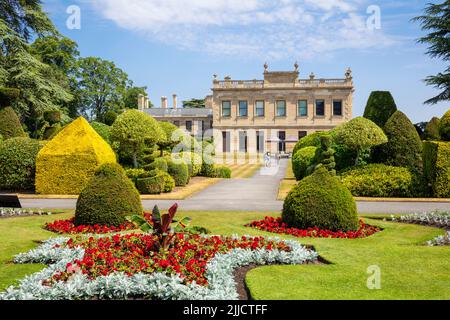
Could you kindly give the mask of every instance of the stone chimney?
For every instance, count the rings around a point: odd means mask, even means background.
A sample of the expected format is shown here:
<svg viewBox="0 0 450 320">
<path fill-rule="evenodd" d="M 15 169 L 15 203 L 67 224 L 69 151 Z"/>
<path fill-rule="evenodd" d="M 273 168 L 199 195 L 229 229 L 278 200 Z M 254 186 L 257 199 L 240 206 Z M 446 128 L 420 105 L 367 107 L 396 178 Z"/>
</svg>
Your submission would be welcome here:
<svg viewBox="0 0 450 320">
<path fill-rule="evenodd" d="M 177 94 L 173 94 L 172 97 L 173 95 L 173 108 L 177 108 Z"/>
<path fill-rule="evenodd" d="M 167 98 L 168 97 L 162 96 L 161 99 L 161 108 L 165 108 L 166 109 L 168 107 Z"/>
<path fill-rule="evenodd" d="M 145 107 L 146 103 L 146 97 L 144 95 L 140 94 L 138 96 L 138 108 L 141 112 Z"/>
</svg>

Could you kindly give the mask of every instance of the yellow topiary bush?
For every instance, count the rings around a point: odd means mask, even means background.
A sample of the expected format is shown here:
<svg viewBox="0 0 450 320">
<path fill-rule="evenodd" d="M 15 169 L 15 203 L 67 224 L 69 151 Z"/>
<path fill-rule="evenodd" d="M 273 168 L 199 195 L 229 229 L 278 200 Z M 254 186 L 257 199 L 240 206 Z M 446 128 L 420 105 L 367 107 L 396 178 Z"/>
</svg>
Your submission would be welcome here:
<svg viewBox="0 0 450 320">
<path fill-rule="evenodd" d="M 42 148 L 37 157 L 36 170 L 36 192 L 40 194 L 59 194 L 64 195 L 79 194 L 87 184 L 90 179 L 94 174 L 97 167 L 105 163 L 116 163 L 116 158 L 115 154 L 111 148 L 96 132 L 82 116 L 67 126 Z"/>
</svg>

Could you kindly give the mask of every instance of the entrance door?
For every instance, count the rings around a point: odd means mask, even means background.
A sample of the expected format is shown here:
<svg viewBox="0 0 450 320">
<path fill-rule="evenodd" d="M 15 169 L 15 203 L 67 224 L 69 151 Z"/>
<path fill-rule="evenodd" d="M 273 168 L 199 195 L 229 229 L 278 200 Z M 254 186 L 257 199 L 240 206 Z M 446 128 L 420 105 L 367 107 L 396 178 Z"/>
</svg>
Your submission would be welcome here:
<svg viewBox="0 0 450 320">
<path fill-rule="evenodd" d="M 230 146 L 231 148 L 230 141 L 230 133 L 226 131 L 223 131 L 222 134 L 223 152 L 224 153 L 230 152 Z"/>
<path fill-rule="evenodd" d="M 242 131 L 240 132 L 239 133 L 239 151 L 247 154 L 248 148 L 247 131 Z"/>
<path fill-rule="evenodd" d="M 286 132 L 284 131 L 279 131 L 278 134 L 279 143 L 278 144 L 278 152 L 285 152 L 286 150 Z"/>
</svg>

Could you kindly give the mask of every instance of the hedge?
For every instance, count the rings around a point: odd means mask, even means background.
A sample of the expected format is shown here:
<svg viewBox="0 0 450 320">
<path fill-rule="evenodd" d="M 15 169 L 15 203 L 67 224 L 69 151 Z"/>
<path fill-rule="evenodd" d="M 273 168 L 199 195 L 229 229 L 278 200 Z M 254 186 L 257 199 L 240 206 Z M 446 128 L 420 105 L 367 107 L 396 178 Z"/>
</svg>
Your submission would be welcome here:
<svg viewBox="0 0 450 320">
<path fill-rule="evenodd" d="M 305 229 L 315 227 L 335 231 L 344 231 L 357 230 L 359 226 L 356 204 L 351 193 L 345 186 L 341 184 L 338 178 L 331 176 L 325 168 L 321 167 L 312 174 L 299 182 L 291 191 L 288 195 L 284 203 L 282 215 L 282 220 L 291 227 Z"/>
<path fill-rule="evenodd" d="M 232 172 L 231 169 L 225 166 L 216 166 L 215 169 L 215 177 L 218 178 L 226 179 L 230 179 L 231 177 Z"/>
<path fill-rule="evenodd" d="M 104 124 L 106 124 L 108 126 L 112 126 L 116 120 L 118 116 L 117 113 L 111 110 L 109 110 L 105 113 L 104 118 Z"/>
<path fill-rule="evenodd" d="M 15 111 L 10 107 L 6 107 L 4 108 L 0 108 L 0 134 L 2 135 L 4 140 L 16 137 L 23 137 L 27 136 L 23 129 L 19 119 Z"/>
<path fill-rule="evenodd" d="M 39 141 L 28 138 L 21 137 L 9 139 L 0 144 L 0 190 L 19 191 L 34 190 L 36 158 L 41 147 Z"/>
<path fill-rule="evenodd" d="M 0 87 L 0 108 L 12 105 L 13 102 L 20 97 L 20 90 L 16 88 Z"/>
<path fill-rule="evenodd" d="M 58 110 L 47 110 L 46 112 L 45 110 L 43 116 L 45 121 L 52 125 L 61 122 L 61 112 Z"/>
<path fill-rule="evenodd" d="M 341 173 L 340 178 L 341 182 L 349 189 L 353 196 L 366 197 L 409 197 L 414 196 L 415 184 L 414 176 L 408 168 L 388 166 L 383 164 L 370 164 L 363 166 L 355 167 Z"/>
<path fill-rule="evenodd" d="M 111 127 L 105 124 L 99 122 L 95 122 L 95 121 L 91 123 L 92 128 L 109 144 L 111 143 L 110 137 L 111 131 Z"/>
<path fill-rule="evenodd" d="M 424 166 L 424 176 L 431 195 L 438 198 L 450 198 L 450 142 L 424 142 L 423 154 Z"/>
<path fill-rule="evenodd" d="M 176 186 L 185 186 L 187 185 L 189 181 L 189 177 L 188 166 L 184 163 L 183 162 L 177 163 L 173 161 L 169 161 L 168 164 L 168 173 L 173 177 Z"/>
<path fill-rule="evenodd" d="M 424 140 L 437 141 L 441 140 L 440 139 L 440 135 L 439 131 L 440 119 L 436 117 L 433 117 L 427 124 L 424 130 L 423 136 Z"/>
<path fill-rule="evenodd" d="M 307 170 L 314 162 L 316 155 L 317 147 L 312 146 L 310 147 L 306 147 L 299 150 L 295 153 L 292 159 L 292 165 L 293 171 L 295 176 L 298 181 L 302 179 L 307 176 Z"/>
<path fill-rule="evenodd" d="M 439 130 L 440 136 L 443 141 L 450 141 L 450 110 L 448 110 L 441 119 L 439 125 Z"/>
<path fill-rule="evenodd" d="M 137 179 L 136 186 L 140 194 L 160 194 L 163 192 L 164 188 L 164 177 L 161 175 L 156 175 L 154 176 L 145 178 L 141 178 Z"/>
<path fill-rule="evenodd" d="M 99 166 L 105 163 L 112 163 L 116 162 L 116 156 L 111 148 L 95 131 L 84 118 L 80 117 L 67 126 L 54 138 L 45 145 L 38 154 L 36 166 L 36 192 L 42 194 L 79 194 L 87 184 Z"/>
<path fill-rule="evenodd" d="M 161 157 L 154 159 L 154 160 L 151 164 L 147 166 L 149 170 L 159 169 L 160 170 L 166 172 L 168 171 L 168 162 L 166 158 Z"/>
<path fill-rule="evenodd" d="M 74 225 L 93 225 L 95 224 L 113 226 L 118 226 L 122 224 L 126 221 L 125 217 L 129 215 L 142 215 L 143 210 L 139 194 L 134 185 L 127 177 L 121 166 L 115 163 L 108 163 L 102 165 L 95 173 L 81 193 L 76 204 L 75 218 Z"/>
</svg>

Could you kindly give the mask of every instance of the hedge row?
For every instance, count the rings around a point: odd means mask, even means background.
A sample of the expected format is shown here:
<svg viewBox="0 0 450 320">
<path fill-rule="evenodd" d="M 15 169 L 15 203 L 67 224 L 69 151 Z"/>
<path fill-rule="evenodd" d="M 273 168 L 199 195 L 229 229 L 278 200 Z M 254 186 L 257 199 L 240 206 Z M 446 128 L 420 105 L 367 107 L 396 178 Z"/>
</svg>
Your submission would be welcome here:
<svg viewBox="0 0 450 320">
<path fill-rule="evenodd" d="M 442 198 L 446 198 L 450 197 L 450 142 L 424 142 L 423 152 L 424 168 L 424 177 L 430 194 L 435 197 Z"/>
</svg>

